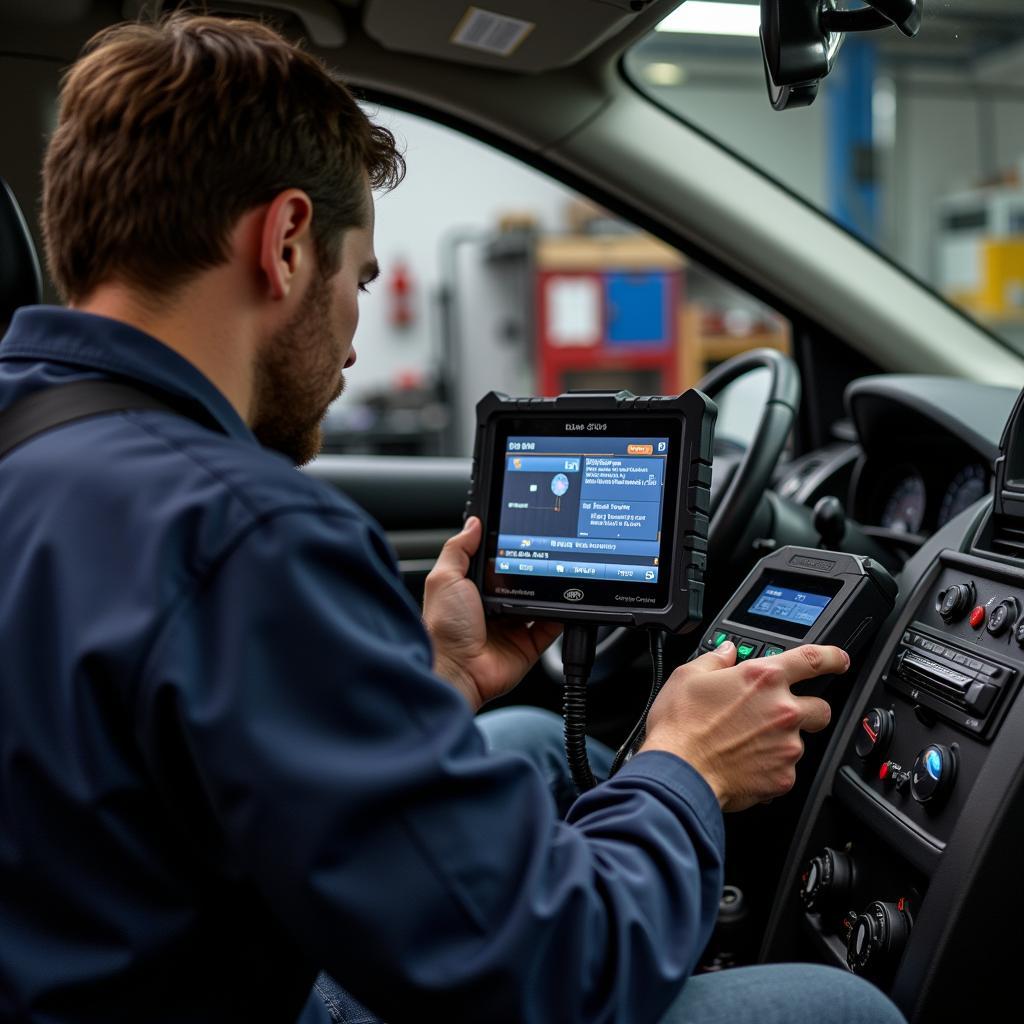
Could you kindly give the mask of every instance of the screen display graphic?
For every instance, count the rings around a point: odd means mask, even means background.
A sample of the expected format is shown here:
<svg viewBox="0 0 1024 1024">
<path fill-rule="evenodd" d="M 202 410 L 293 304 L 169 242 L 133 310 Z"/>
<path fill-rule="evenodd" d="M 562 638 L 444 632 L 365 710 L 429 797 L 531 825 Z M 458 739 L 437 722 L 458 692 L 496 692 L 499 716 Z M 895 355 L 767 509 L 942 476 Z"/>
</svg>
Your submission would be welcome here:
<svg viewBox="0 0 1024 1024">
<path fill-rule="evenodd" d="M 512 436 L 506 442 L 497 556 L 493 567 L 497 573 L 655 584 L 658 580 L 666 465 L 670 439 L 662 437 L 616 437 Z"/>
<path fill-rule="evenodd" d="M 769 584 L 763 588 L 760 594 L 747 610 L 749 614 L 786 622 L 805 627 L 813 625 L 831 601 L 830 596 Z"/>
</svg>

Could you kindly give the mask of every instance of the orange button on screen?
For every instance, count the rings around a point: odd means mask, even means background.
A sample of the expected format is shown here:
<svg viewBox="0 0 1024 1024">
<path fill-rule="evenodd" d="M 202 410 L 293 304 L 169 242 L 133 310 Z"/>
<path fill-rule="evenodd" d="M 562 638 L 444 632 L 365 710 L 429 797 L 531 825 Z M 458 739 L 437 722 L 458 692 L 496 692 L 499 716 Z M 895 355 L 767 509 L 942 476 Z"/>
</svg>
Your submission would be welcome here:
<svg viewBox="0 0 1024 1024">
<path fill-rule="evenodd" d="M 629 444 L 627 447 L 628 454 L 633 455 L 653 455 L 653 445 L 649 444 Z"/>
</svg>

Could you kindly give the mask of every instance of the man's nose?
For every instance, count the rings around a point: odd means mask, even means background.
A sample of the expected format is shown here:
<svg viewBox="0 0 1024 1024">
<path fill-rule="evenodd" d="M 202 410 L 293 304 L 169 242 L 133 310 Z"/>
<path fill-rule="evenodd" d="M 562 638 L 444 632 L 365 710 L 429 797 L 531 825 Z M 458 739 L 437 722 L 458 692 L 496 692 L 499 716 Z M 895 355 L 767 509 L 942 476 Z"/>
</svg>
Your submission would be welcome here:
<svg viewBox="0 0 1024 1024">
<path fill-rule="evenodd" d="M 344 369 L 347 369 L 352 366 L 356 362 L 357 358 L 357 354 L 355 348 L 351 349 L 348 358 L 344 365 Z"/>
</svg>

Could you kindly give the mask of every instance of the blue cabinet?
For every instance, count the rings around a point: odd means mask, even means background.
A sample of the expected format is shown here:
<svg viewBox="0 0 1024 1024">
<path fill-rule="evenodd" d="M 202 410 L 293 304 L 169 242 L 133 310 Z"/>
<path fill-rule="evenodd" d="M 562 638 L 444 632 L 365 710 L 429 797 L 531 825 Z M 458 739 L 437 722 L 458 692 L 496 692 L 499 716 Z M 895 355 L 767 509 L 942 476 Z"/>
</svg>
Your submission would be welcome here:
<svg viewBox="0 0 1024 1024">
<path fill-rule="evenodd" d="M 611 346 L 641 346 L 651 348 L 662 348 L 669 344 L 674 332 L 670 320 L 672 313 L 672 276 L 666 273 L 614 273 L 605 275 L 606 341 Z"/>
</svg>

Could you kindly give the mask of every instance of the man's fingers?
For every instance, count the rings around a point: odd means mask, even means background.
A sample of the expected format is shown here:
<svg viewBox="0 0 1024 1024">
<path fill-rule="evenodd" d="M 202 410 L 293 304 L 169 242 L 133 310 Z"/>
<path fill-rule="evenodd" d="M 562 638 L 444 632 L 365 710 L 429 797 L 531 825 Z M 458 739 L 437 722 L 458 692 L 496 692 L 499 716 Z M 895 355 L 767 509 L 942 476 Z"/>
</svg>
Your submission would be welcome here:
<svg viewBox="0 0 1024 1024">
<path fill-rule="evenodd" d="M 736 664 L 736 646 L 730 641 L 726 641 L 717 649 L 704 654 L 680 667 L 679 671 L 688 674 L 730 667 Z"/>
<path fill-rule="evenodd" d="M 827 727 L 831 719 L 831 709 L 828 703 L 820 698 L 812 697 L 800 697 L 796 699 L 800 706 L 803 718 L 800 728 L 804 732 L 814 733 L 819 732 Z"/>
<path fill-rule="evenodd" d="M 777 669 L 781 668 L 786 684 L 791 686 L 798 682 L 820 676 L 846 673 L 850 663 L 848 655 L 838 647 L 829 646 L 805 645 L 772 657 L 770 661 Z"/>
<path fill-rule="evenodd" d="M 562 624 L 548 621 L 537 621 L 530 623 L 511 618 L 494 618 L 488 622 L 488 631 L 491 637 L 509 644 L 519 651 L 526 660 L 531 663 L 543 653 L 563 630 Z"/>
<path fill-rule="evenodd" d="M 453 536 L 445 543 L 431 573 L 448 574 L 461 578 L 465 576 L 468 570 L 471 557 L 477 552 L 481 538 L 481 525 L 478 517 L 469 517 L 460 533 Z"/>
</svg>

